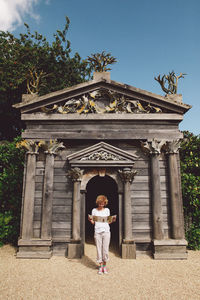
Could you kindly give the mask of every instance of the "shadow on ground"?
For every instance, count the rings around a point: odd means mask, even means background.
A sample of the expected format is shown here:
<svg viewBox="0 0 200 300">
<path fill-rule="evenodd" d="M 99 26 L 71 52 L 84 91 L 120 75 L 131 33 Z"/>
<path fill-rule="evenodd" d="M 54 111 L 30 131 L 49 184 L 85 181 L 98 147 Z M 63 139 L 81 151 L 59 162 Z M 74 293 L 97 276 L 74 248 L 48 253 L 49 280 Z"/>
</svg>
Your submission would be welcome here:
<svg viewBox="0 0 200 300">
<path fill-rule="evenodd" d="M 93 269 L 97 269 L 98 267 L 97 263 L 96 263 L 90 258 L 86 255 L 85 255 L 81 258 L 80 263 L 89 268 Z"/>
</svg>

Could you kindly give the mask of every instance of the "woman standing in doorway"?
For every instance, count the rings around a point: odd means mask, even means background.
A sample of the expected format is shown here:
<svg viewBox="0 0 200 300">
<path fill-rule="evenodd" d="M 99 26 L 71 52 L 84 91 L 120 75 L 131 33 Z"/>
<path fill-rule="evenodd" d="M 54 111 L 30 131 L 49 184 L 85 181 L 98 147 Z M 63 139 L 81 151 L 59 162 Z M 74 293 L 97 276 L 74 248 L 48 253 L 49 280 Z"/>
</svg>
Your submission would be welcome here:
<svg viewBox="0 0 200 300">
<path fill-rule="evenodd" d="M 107 197 L 103 195 L 99 195 L 96 199 L 97 208 L 92 209 L 92 217 L 93 218 L 89 217 L 89 221 L 94 225 L 95 225 L 94 233 L 94 237 L 97 250 L 97 262 L 99 263 L 99 267 L 98 274 L 101 275 L 102 273 L 107 274 L 108 272 L 106 267 L 106 263 L 108 260 L 109 249 L 110 239 L 111 234 L 110 233 L 110 228 L 109 224 L 115 221 L 116 221 L 116 217 L 112 218 L 112 221 L 106 221 L 110 215 L 110 211 L 109 208 L 104 207 L 108 204 L 108 200 Z"/>
</svg>

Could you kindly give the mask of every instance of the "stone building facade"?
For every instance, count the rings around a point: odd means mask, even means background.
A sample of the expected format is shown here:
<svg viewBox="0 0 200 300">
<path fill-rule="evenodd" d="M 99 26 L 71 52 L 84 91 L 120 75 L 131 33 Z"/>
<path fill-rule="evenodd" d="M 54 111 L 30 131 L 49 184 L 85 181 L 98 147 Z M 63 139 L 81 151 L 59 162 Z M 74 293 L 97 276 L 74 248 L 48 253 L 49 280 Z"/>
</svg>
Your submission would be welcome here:
<svg viewBox="0 0 200 300">
<path fill-rule="evenodd" d="M 39 97 L 25 99 L 14 107 L 21 109 L 21 118 L 27 125 L 22 137 L 29 143 L 30 148 L 26 155 L 24 178 L 21 225 L 21 230 L 18 243 L 19 249 L 16 257 L 23 258 L 49 258 L 53 255 L 61 255 L 71 258 L 81 257 L 84 253 L 84 245 L 92 239 L 92 226 L 87 220 L 87 216 L 95 205 L 96 196 L 103 193 L 108 197 L 111 214 L 117 214 L 117 222 L 111 225 L 112 237 L 112 244 L 123 258 L 136 258 L 138 251 L 151 251 L 154 259 L 185 259 L 187 256 L 182 204 L 179 161 L 179 147 L 182 134 L 179 130 L 179 125 L 190 106 L 183 103 L 180 95 L 165 97 L 110 80 L 109 75 L 96 74 L 92 81 L 87 82 Z"/>
</svg>

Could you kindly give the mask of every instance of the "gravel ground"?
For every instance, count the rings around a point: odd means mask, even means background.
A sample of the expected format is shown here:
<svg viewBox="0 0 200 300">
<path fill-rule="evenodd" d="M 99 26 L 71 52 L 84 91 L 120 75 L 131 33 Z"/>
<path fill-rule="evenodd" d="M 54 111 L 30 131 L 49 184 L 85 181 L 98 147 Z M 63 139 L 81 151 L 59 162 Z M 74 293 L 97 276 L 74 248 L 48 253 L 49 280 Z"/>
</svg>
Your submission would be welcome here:
<svg viewBox="0 0 200 300">
<path fill-rule="evenodd" d="M 10 299 L 21 300 L 36 299 L 40 300 L 45 299 L 52 299 L 56 300 L 69 299 L 94 300 L 98 299 L 105 300 L 120 299 L 124 300 L 135 299 L 140 300 L 153 299 L 177 299 L 196 300 L 200 299 L 200 251 L 189 251 L 188 256 L 188 260 L 172 261 L 156 261 L 145 255 L 138 256 L 136 260 L 123 260 L 110 251 L 110 260 L 108 264 L 109 275 L 98 275 L 96 261 L 95 263 L 96 253 L 95 245 L 86 245 L 86 255 L 80 260 L 70 260 L 63 257 L 53 257 L 49 260 L 29 259 L 16 259 L 15 254 L 15 249 L 7 244 L 0 249 L 0 299 Z"/>
</svg>

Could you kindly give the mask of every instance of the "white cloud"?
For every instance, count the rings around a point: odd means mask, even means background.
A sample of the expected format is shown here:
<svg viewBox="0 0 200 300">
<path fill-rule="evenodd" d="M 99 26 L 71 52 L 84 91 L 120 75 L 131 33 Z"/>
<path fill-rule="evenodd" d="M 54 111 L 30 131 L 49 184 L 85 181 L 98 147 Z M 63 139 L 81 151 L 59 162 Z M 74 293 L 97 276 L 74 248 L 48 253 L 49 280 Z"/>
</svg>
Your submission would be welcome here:
<svg viewBox="0 0 200 300">
<path fill-rule="evenodd" d="M 0 0 L 0 30 L 6 31 L 7 30 L 12 31 L 22 24 L 23 24 L 24 20 L 23 20 L 25 15 L 28 15 L 36 20 L 39 20 L 39 15 L 35 14 L 34 11 L 34 5 L 35 5 L 40 1 L 38 0 Z"/>
</svg>

